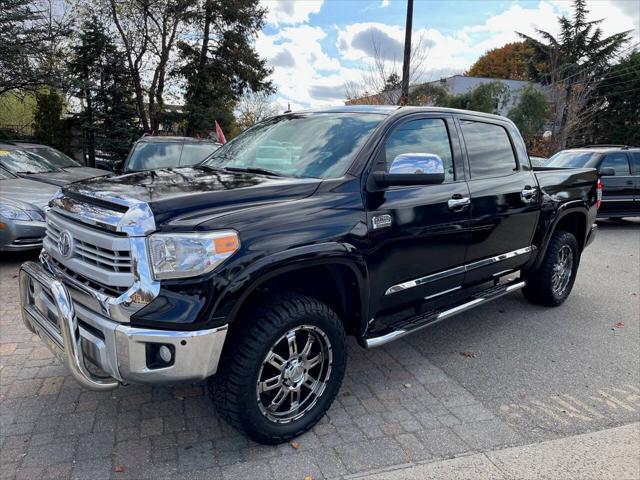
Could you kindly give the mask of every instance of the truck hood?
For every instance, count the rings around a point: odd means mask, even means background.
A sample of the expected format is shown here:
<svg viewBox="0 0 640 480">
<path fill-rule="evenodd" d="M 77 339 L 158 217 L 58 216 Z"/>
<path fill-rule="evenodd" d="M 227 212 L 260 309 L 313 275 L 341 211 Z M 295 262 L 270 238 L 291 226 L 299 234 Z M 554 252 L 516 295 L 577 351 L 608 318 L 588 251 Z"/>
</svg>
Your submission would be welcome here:
<svg viewBox="0 0 640 480">
<path fill-rule="evenodd" d="M 205 220 L 229 212 L 258 205 L 297 199 L 311 195 L 321 183 L 321 179 L 305 179 L 276 177 L 258 174 L 207 169 L 200 167 L 187 167 L 183 168 L 150 170 L 120 175 L 94 178 L 63 187 L 63 193 L 85 197 L 90 202 L 92 198 L 119 203 L 118 198 L 125 202 L 140 201 L 148 203 L 154 214 L 157 227 L 161 228 L 169 225 L 194 227 Z"/>
</svg>

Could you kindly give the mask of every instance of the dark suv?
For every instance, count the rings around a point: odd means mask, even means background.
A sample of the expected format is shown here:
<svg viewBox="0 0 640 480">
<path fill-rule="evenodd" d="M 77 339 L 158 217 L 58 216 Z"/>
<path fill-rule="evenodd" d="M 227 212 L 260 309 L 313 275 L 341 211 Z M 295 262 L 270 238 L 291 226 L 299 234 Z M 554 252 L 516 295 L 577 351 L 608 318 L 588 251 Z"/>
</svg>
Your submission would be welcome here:
<svg viewBox="0 0 640 480">
<path fill-rule="evenodd" d="M 632 147 L 620 145 L 595 145 L 587 147 L 563 150 L 551 157 L 545 166 L 553 167 L 583 168 L 588 167 L 597 169 L 602 177 L 603 191 L 602 205 L 598 212 L 598 218 L 615 218 L 635 216 L 640 216 L 640 147 Z"/>
</svg>

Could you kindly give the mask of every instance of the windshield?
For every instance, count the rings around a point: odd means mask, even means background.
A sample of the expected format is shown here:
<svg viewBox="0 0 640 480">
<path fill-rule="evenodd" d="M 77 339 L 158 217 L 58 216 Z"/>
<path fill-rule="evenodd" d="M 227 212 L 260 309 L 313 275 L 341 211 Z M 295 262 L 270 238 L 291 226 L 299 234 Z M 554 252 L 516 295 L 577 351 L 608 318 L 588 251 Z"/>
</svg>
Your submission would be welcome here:
<svg viewBox="0 0 640 480">
<path fill-rule="evenodd" d="M 52 164 L 59 168 L 81 167 L 82 165 L 65 154 L 61 152 L 50 147 L 42 146 L 44 147 L 39 147 L 27 148 L 28 151 L 36 154 L 44 158 Z"/>
<path fill-rule="evenodd" d="M 580 168 L 590 166 L 591 162 L 595 162 L 598 158 L 600 154 L 596 152 L 570 151 L 561 151 L 552 156 L 544 166 L 551 167 Z"/>
<path fill-rule="evenodd" d="M 280 175 L 305 178 L 334 178 L 343 175 L 351 162 L 370 134 L 385 117 L 381 115 L 373 114 L 326 113 L 328 114 L 295 114 L 273 118 L 254 126 L 217 150 L 203 165 L 212 167 L 233 168 L 264 169 Z"/>
<path fill-rule="evenodd" d="M 7 171 L 1 168 L 0 169 L 0 180 L 8 179 L 12 179 L 16 178 L 15 175 L 14 175 Z"/>
<path fill-rule="evenodd" d="M 134 171 L 163 168 L 178 167 L 183 144 L 179 142 L 138 142 L 135 146 L 133 151 L 126 166 L 126 171 Z"/>
<path fill-rule="evenodd" d="M 37 173 L 56 172 L 60 170 L 42 157 L 38 155 L 19 150 L 0 150 L 0 166 L 1 166 L 12 173 Z"/>
</svg>

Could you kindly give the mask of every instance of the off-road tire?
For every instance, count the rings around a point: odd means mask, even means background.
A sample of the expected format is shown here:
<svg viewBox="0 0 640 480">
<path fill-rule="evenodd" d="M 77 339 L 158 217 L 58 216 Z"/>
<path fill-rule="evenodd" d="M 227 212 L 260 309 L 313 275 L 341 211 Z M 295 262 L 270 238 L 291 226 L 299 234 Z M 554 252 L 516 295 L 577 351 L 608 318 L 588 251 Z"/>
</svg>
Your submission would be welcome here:
<svg viewBox="0 0 640 480">
<path fill-rule="evenodd" d="M 559 230 L 554 233 L 547 248 L 544 259 L 538 269 L 525 275 L 527 283 L 522 291 L 525 298 L 533 303 L 549 306 L 558 306 L 562 304 L 569 295 L 573 287 L 577 273 L 580 259 L 580 250 L 575 236 L 569 232 Z M 564 290 L 561 292 L 556 291 L 553 286 L 553 281 L 554 269 L 559 261 L 559 256 L 563 248 L 570 248 L 572 256 L 572 264 L 570 276 Z"/>
<path fill-rule="evenodd" d="M 232 426 L 244 432 L 255 441 L 265 444 L 276 444 L 288 441 L 313 427 L 322 417 L 331 405 L 340 388 L 344 375 L 347 357 L 345 331 L 342 323 L 334 311 L 315 298 L 295 293 L 288 293 L 266 301 L 245 316 L 235 330 L 231 328 L 217 374 L 209 380 L 209 390 L 218 413 Z M 265 357 L 286 333 L 301 326 L 311 326 L 322 331 L 329 341 L 332 352 L 331 366 L 323 392 L 318 396 L 314 405 L 300 418 L 292 420 L 288 423 L 276 423 L 260 410 L 257 385 Z"/>
</svg>

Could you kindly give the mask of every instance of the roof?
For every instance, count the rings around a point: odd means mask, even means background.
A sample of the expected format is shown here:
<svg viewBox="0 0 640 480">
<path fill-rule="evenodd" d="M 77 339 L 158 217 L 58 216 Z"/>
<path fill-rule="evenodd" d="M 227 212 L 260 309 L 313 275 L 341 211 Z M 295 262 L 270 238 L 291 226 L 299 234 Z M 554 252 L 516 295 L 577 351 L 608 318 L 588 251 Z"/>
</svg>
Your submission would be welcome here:
<svg viewBox="0 0 640 480">
<path fill-rule="evenodd" d="M 136 141 L 141 142 L 168 142 L 203 143 L 218 143 L 213 140 L 209 138 L 184 137 L 180 136 L 164 136 L 144 135 Z"/>
<path fill-rule="evenodd" d="M 17 148 L 43 148 L 41 147 L 48 148 L 54 148 L 43 144 L 39 144 L 35 143 L 17 140 L 15 140 L 11 142 L 14 143 Z"/>
<path fill-rule="evenodd" d="M 640 149 L 640 147 L 629 146 L 623 145 L 588 145 L 588 146 L 569 148 L 562 151 L 583 152 L 594 152 L 598 153 L 612 151 L 627 151 L 631 150 L 634 151 Z"/>
<path fill-rule="evenodd" d="M 8 151 L 15 150 L 20 150 L 23 148 L 22 146 L 7 142 L 8 143 L 2 142 L 0 142 L 0 149 L 5 150 L 10 150 Z"/>
<path fill-rule="evenodd" d="M 508 118 L 498 115 L 475 111 L 441 107 L 419 106 L 409 106 L 403 107 L 392 105 L 347 105 L 345 106 L 329 107 L 291 112 L 292 113 L 375 113 L 389 115 L 403 115 L 411 113 L 418 113 L 422 112 L 429 113 L 447 113 L 451 114 L 479 116 L 512 123 Z"/>
</svg>

